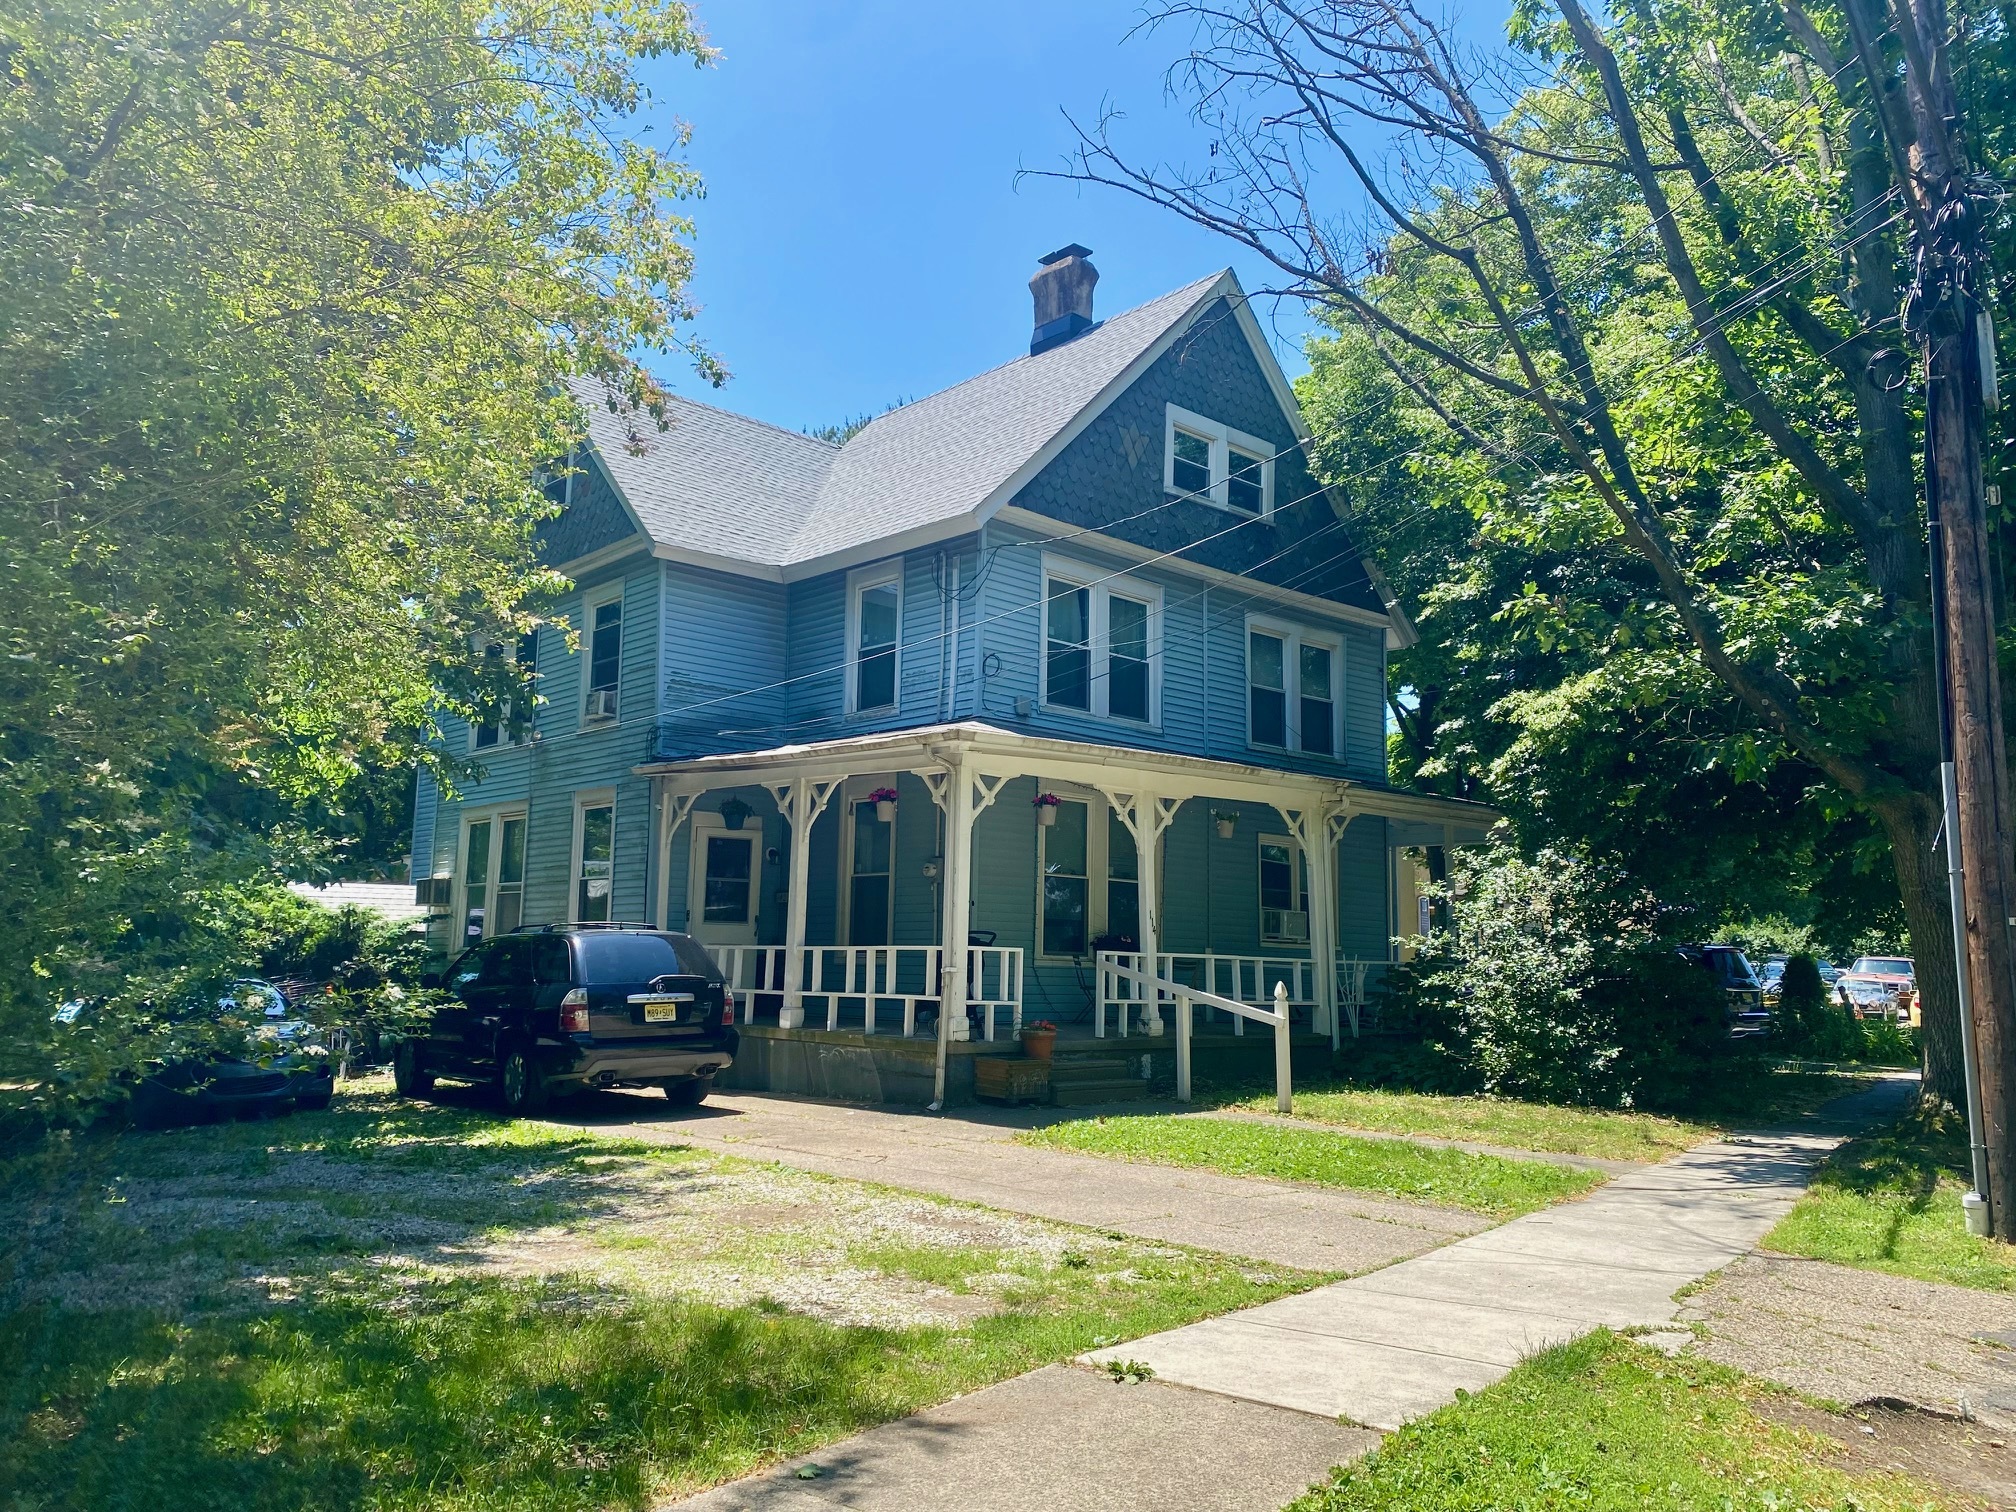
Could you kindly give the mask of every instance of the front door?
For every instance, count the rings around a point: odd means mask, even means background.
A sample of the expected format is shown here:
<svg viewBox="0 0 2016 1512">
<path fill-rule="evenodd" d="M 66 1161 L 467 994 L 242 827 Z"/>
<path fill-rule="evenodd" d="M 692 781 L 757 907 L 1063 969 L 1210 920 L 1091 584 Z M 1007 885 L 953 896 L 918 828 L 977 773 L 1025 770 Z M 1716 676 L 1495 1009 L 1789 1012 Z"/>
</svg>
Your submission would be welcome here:
<svg viewBox="0 0 2016 1512">
<path fill-rule="evenodd" d="M 717 815 L 695 815 L 693 819 L 691 869 L 689 880 L 689 931 L 707 945 L 753 945 L 756 941 L 761 872 L 761 829 L 729 830 Z"/>
</svg>

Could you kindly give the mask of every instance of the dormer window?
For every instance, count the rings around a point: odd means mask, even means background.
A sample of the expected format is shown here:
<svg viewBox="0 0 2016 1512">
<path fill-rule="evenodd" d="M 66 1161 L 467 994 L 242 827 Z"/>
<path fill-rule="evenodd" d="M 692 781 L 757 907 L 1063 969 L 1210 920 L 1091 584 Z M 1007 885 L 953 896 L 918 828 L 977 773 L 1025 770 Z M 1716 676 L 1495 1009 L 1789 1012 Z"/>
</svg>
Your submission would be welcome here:
<svg viewBox="0 0 2016 1512">
<path fill-rule="evenodd" d="M 1193 498 L 1239 514 L 1264 518 L 1273 510 L 1274 446 L 1201 415 L 1170 404 L 1166 409 L 1165 487 L 1168 492 Z"/>
</svg>

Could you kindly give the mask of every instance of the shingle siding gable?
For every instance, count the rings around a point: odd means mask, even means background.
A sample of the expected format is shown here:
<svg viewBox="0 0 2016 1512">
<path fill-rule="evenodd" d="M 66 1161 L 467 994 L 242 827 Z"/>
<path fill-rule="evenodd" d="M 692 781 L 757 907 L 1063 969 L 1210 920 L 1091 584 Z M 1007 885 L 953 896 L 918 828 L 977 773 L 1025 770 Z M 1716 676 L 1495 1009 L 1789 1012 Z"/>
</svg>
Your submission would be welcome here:
<svg viewBox="0 0 2016 1512">
<path fill-rule="evenodd" d="M 1194 323 L 1014 498 L 1019 507 L 1161 552 L 1176 551 L 1201 564 L 1383 614 L 1384 608 L 1361 566 L 1361 554 L 1309 472 L 1295 435 L 1228 302 L 1220 298 L 1200 313 Z M 1173 403 L 1267 442 L 1277 456 L 1274 486 L 1276 512 L 1271 520 L 1240 525 L 1240 517 L 1207 503 L 1174 501 L 1164 490 L 1164 442 L 1167 407 Z"/>
<path fill-rule="evenodd" d="M 558 516 L 541 524 L 536 538 L 542 560 L 555 564 L 576 560 L 634 536 L 641 548 L 644 544 L 597 459 L 586 451 L 577 455 L 567 505 Z"/>
</svg>

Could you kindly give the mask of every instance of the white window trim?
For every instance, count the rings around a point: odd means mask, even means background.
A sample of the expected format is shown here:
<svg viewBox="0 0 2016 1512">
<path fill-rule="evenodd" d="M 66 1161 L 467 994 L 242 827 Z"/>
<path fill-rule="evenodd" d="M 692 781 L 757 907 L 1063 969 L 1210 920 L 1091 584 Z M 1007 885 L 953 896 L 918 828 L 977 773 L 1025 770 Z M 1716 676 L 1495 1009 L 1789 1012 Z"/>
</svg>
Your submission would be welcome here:
<svg viewBox="0 0 2016 1512">
<path fill-rule="evenodd" d="M 1262 460 L 1260 519 L 1270 518 L 1274 510 L 1275 446 L 1261 439 L 1236 430 L 1210 418 L 1169 403 L 1165 406 L 1164 483 L 1165 493 L 1186 494 L 1175 482 L 1175 434 L 1179 428 L 1210 441 L 1210 486 L 1208 497 L 1199 499 L 1244 518 L 1256 518 L 1245 511 L 1233 509 L 1229 503 L 1230 449 L 1234 447 Z"/>
<path fill-rule="evenodd" d="M 902 562 L 898 559 L 856 569 L 849 573 L 847 581 L 846 632 L 845 710 L 848 715 L 877 714 L 900 709 L 902 701 L 904 592 Z M 897 633 L 891 703 L 865 708 L 858 706 L 858 665 L 860 656 L 861 600 L 865 591 L 882 586 L 894 586 L 897 597 Z"/>
<path fill-rule="evenodd" d="M 614 886 L 617 869 L 617 791 L 612 787 L 577 791 L 573 796 L 573 829 L 567 885 L 567 921 L 579 924 L 580 887 L 585 835 L 584 812 L 601 806 L 612 809 L 610 859 L 611 881 L 610 917 L 612 921 L 618 918 Z"/>
<path fill-rule="evenodd" d="M 1116 576 L 1095 566 L 1045 553 L 1043 559 L 1038 631 L 1039 702 L 1047 710 L 1061 714 L 1109 719 L 1134 728 L 1159 730 L 1161 723 L 1163 589 L 1158 585 L 1130 576 Z M 1052 581 L 1088 590 L 1090 597 L 1090 709 L 1051 704 L 1048 683 L 1048 613 Z M 1148 715 L 1146 721 L 1110 713 L 1111 599 L 1116 596 L 1147 607 Z"/>
<path fill-rule="evenodd" d="M 1311 911 L 1310 892 L 1307 863 L 1297 842 L 1290 836 L 1279 834 L 1262 834 L 1257 837 L 1253 853 L 1255 864 L 1257 936 L 1262 945 L 1284 945 L 1311 948 L 1314 922 L 1308 918 Z M 1270 845 L 1285 847 L 1293 859 L 1295 896 L 1301 913 L 1305 916 L 1306 926 L 1305 938 L 1299 941 L 1267 934 L 1264 925 L 1267 910 L 1259 885 L 1259 871 L 1262 850 Z"/>
<path fill-rule="evenodd" d="M 848 778 L 843 794 L 840 854 L 838 859 L 837 926 L 840 937 L 852 945 L 852 910 L 855 836 L 854 812 L 857 805 L 866 801 L 868 793 L 884 787 L 898 786 L 898 779 L 892 774 L 871 775 Z M 890 870 L 888 874 L 888 914 L 893 938 L 896 922 L 896 882 L 898 863 L 896 844 L 896 821 L 891 821 Z"/>
<path fill-rule="evenodd" d="M 591 719 L 587 712 L 593 661 L 593 643 L 596 610 L 610 603 L 623 603 L 625 586 L 620 581 L 586 593 L 583 600 L 583 621 L 579 639 L 578 657 L 580 668 L 577 707 L 582 728 L 605 728 L 620 721 L 622 706 L 622 672 L 628 637 L 627 612 L 618 630 L 619 640 L 617 695 L 618 715 L 614 717 L 605 716 Z"/>
<path fill-rule="evenodd" d="M 470 942 L 464 933 L 469 907 L 467 872 L 469 833 L 474 824 L 491 823 L 491 856 L 484 900 L 484 939 L 495 937 L 496 897 L 502 852 L 501 835 L 503 822 L 514 818 L 526 821 L 528 856 L 530 839 L 528 804 L 519 802 L 462 809 L 454 865 L 454 909 L 451 917 L 459 950 L 468 948 Z M 523 919 L 521 890 L 521 924 Z"/>
<path fill-rule="evenodd" d="M 695 810 L 689 816 L 688 894 L 684 929 L 709 944 L 730 945 L 755 945 L 762 911 L 763 866 L 765 857 L 764 832 L 760 820 L 751 814 L 740 831 L 730 830 L 718 811 Z M 706 842 L 716 836 L 741 838 L 751 845 L 750 913 L 746 922 L 729 930 L 707 923 L 703 918 Z"/>
<path fill-rule="evenodd" d="M 1247 615 L 1241 642 L 1247 745 L 1253 750 L 1294 752 L 1341 763 L 1345 758 L 1344 729 L 1344 642 L 1341 635 L 1265 616 Z M 1252 726 L 1251 635 L 1256 631 L 1284 641 L 1283 671 L 1287 746 L 1277 746 L 1256 741 Z M 1301 725 L 1300 652 L 1303 645 L 1325 649 L 1331 653 L 1331 724 L 1332 749 L 1329 753 L 1306 751 Z"/>
</svg>

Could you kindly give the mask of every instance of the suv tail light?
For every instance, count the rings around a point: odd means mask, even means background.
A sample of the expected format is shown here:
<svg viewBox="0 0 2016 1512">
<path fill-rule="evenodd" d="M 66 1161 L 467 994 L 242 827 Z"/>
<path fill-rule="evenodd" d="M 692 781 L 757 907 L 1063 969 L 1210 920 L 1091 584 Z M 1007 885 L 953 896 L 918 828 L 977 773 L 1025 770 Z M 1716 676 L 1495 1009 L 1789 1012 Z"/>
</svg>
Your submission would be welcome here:
<svg viewBox="0 0 2016 1512">
<path fill-rule="evenodd" d="M 584 988 L 574 987 L 565 994 L 560 1003 L 560 1032 L 570 1034 L 589 1034 L 588 996 Z"/>
<path fill-rule="evenodd" d="M 724 1027 L 731 1027 L 735 1024 L 736 1001 L 732 988 L 724 988 L 724 1003 L 723 1014 L 721 1022 Z"/>
</svg>

